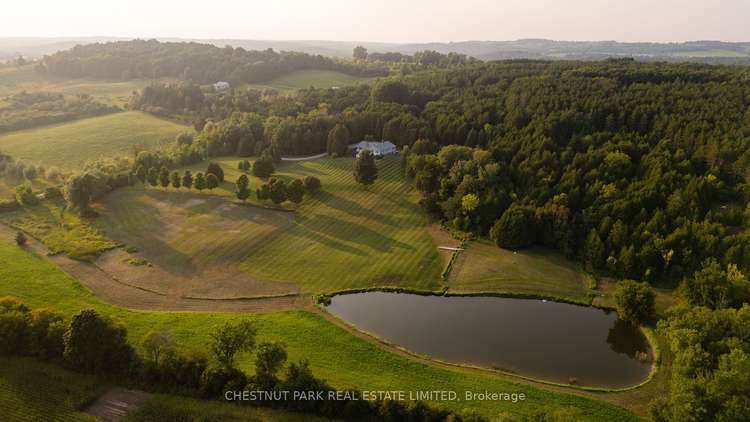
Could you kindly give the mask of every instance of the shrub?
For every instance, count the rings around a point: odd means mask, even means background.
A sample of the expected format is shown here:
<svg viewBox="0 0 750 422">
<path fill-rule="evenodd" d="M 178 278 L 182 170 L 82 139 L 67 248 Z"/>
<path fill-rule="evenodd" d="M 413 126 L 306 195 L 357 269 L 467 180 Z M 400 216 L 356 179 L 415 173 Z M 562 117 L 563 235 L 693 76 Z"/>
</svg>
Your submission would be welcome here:
<svg viewBox="0 0 750 422">
<path fill-rule="evenodd" d="M 312 196 L 319 192 L 322 186 L 321 181 L 317 177 L 311 176 L 306 176 L 303 180 L 304 187 L 306 192 L 309 196 Z"/>
<path fill-rule="evenodd" d="M 253 163 L 252 172 L 255 176 L 264 179 L 270 177 L 275 171 L 271 157 L 264 156 L 257 160 Z"/>
<path fill-rule="evenodd" d="M 242 371 L 229 367 L 223 367 L 206 370 L 203 374 L 200 393 L 201 397 L 208 399 L 213 399 L 222 398 L 225 391 L 239 391 L 244 390 L 248 382 L 247 376 Z"/>
<path fill-rule="evenodd" d="M 206 179 L 206 185 L 207 189 L 211 190 L 217 188 L 219 185 L 219 180 L 217 176 L 215 174 L 211 173 L 212 174 L 207 174 Z"/>
<path fill-rule="evenodd" d="M 54 359 L 62 357 L 64 348 L 63 337 L 66 328 L 63 315 L 46 308 L 42 308 L 31 311 L 30 330 L 30 352 L 35 355 L 43 359 Z"/>
<path fill-rule="evenodd" d="M 15 190 L 15 198 L 19 205 L 26 206 L 32 206 L 36 205 L 40 202 L 37 197 L 34 193 L 30 185 L 25 184 L 18 186 Z"/>
<path fill-rule="evenodd" d="M 223 170 L 219 164 L 213 163 L 209 163 L 209 164 L 206 171 L 206 175 L 213 174 L 217 178 L 218 182 L 223 182 L 224 180 L 224 174 Z"/>
<path fill-rule="evenodd" d="M 15 237 L 15 241 L 18 246 L 22 246 L 26 245 L 27 241 L 27 239 L 24 233 L 20 231 L 18 231 Z"/>
<path fill-rule="evenodd" d="M 0 354 L 24 354 L 28 352 L 29 333 L 30 319 L 29 310 L 23 303 L 12 297 L 4 297 L 0 299 Z"/>
<path fill-rule="evenodd" d="M 294 203 L 300 203 L 303 199 L 305 191 L 303 182 L 299 179 L 295 179 L 288 184 L 286 188 L 286 195 L 289 200 Z"/>
</svg>

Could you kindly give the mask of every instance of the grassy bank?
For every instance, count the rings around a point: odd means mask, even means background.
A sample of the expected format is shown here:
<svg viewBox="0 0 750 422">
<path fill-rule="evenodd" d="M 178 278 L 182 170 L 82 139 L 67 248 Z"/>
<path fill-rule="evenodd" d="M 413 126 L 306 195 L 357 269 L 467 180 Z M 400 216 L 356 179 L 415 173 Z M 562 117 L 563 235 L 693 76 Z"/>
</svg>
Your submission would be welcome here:
<svg viewBox="0 0 750 422">
<path fill-rule="evenodd" d="M 104 157 L 131 154 L 134 146 L 152 147 L 161 141 L 173 139 L 179 133 L 193 129 L 139 112 L 131 111 L 84 119 L 66 123 L 9 133 L 0 136 L 0 149 L 16 158 L 68 170 L 77 169 L 88 160 Z"/>
<path fill-rule="evenodd" d="M 474 409 L 489 417 L 495 417 L 502 411 L 523 415 L 545 408 L 577 407 L 589 421 L 635 421 L 640 419 L 622 408 L 581 396 L 554 392 L 510 381 L 504 378 L 467 370 L 441 368 L 388 352 L 328 322 L 320 315 L 302 311 L 249 315 L 210 313 L 138 312 L 115 307 L 102 303 L 76 282 L 52 264 L 8 243 L 0 243 L 0 261 L 8 264 L 0 267 L 0 295 L 15 295 L 34 307 L 51 306 L 70 316 L 82 308 L 94 308 L 127 326 L 130 340 L 136 342 L 150 329 L 170 331 L 183 351 L 204 351 L 211 328 L 229 321 L 249 319 L 257 325 L 260 340 L 282 340 L 287 346 L 291 360 L 308 358 L 315 373 L 340 388 L 349 387 L 372 390 L 453 390 L 460 393 L 488 391 L 526 394 L 527 398 L 524 402 L 466 401 L 436 403 L 454 409 Z M 240 368 L 250 371 L 254 369 L 251 356 L 241 356 Z"/>
<path fill-rule="evenodd" d="M 79 411 L 80 408 L 95 398 L 101 391 L 96 378 L 65 370 L 56 365 L 45 363 L 29 358 L 0 357 L 0 417 L 3 421 L 14 422 L 37 420 L 68 422 L 86 421 L 93 422 L 97 420 Z"/>
</svg>

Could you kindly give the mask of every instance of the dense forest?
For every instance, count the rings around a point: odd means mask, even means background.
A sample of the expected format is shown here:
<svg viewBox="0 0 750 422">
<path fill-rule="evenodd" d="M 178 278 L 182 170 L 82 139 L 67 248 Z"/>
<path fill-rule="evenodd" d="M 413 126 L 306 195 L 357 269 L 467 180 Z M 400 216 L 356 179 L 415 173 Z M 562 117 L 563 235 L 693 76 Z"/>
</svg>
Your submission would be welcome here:
<svg viewBox="0 0 750 422">
<path fill-rule="evenodd" d="M 47 124 L 57 123 L 80 118 L 95 116 L 118 111 L 117 107 L 109 106 L 96 102 L 92 97 L 85 95 L 65 95 L 57 93 L 41 92 L 21 92 L 16 94 L 0 99 L 0 132 L 24 129 Z"/>
<path fill-rule="evenodd" d="M 191 85 L 155 85 L 142 91 L 132 102 L 138 108 L 158 107 L 162 113 L 194 117 L 198 130 L 195 145 L 208 155 L 258 155 L 269 146 L 282 155 L 303 155 L 325 151 L 333 133 L 351 143 L 367 138 L 387 139 L 404 148 L 405 171 L 422 193 L 424 208 L 453 228 L 490 236 L 502 246 L 516 248 L 539 244 L 547 245 L 585 263 L 589 269 L 649 281 L 677 281 L 701 268 L 707 258 L 718 257 L 723 265 L 736 264 L 746 272 L 750 267 L 750 236 L 745 229 L 750 218 L 748 178 L 750 174 L 750 69 L 690 64 L 640 64 L 625 59 L 596 63 L 568 62 L 512 62 L 459 65 L 380 80 L 369 86 L 301 90 L 295 97 L 238 89 L 224 96 L 206 95 Z"/>
<path fill-rule="evenodd" d="M 348 74 L 362 76 L 381 76 L 387 74 L 387 69 L 381 65 L 345 62 L 322 56 L 295 52 L 277 52 L 273 50 L 253 51 L 229 47 L 220 48 L 209 44 L 191 43 L 162 43 L 155 40 L 136 40 L 111 43 L 99 43 L 77 46 L 72 49 L 45 56 L 37 66 L 37 70 L 64 77 L 88 77 L 119 80 L 161 78 L 179 78 L 203 84 L 219 81 L 228 81 L 235 84 L 263 82 L 293 71 L 310 69 L 339 71 Z"/>
</svg>

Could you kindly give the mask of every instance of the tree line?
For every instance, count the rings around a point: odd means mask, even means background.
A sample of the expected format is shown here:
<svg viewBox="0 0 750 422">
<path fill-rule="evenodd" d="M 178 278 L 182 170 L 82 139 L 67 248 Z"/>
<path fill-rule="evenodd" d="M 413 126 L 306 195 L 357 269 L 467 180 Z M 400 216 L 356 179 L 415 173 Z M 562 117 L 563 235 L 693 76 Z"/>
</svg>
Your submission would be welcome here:
<svg viewBox="0 0 750 422">
<path fill-rule="evenodd" d="M 28 92 L 24 91 L 0 99 L 0 132 L 12 131 L 68 121 L 76 119 L 96 116 L 120 111 L 118 107 L 106 105 L 96 101 L 90 96 L 85 94 L 71 95 L 65 95 L 57 93 L 43 92 Z"/>
<path fill-rule="evenodd" d="M 288 399 L 241 402 L 239 404 L 277 408 L 334 418 L 355 419 L 433 421 L 484 421 L 482 417 L 467 412 L 459 414 L 429 406 L 421 402 L 404 403 L 390 400 L 367 401 L 350 399 L 361 396 L 357 390 L 344 390 L 340 400 L 328 400 L 329 392 L 338 393 L 326 381 L 315 376 L 307 361 L 288 362 L 288 354 L 284 343 L 274 341 L 257 342 L 257 329 L 251 321 L 245 320 L 213 327 L 209 333 L 208 354 L 181 355 L 171 333 L 162 331 L 150 331 L 138 342 L 129 342 L 127 329 L 93 309 L 82 309 L 67 321 L 64 315 L 48 308 L 31 309 L 16 298 L 3 296 L 0 300 L 0 355 L 32 356 L 38 359 L 58 363 L 74 371 L 115 378 L 150 391 L 196 397 L 212 400 L 226 400 L 226 392 L 256 391 L 323 392 L 323 399 L 293 400 L 291 393 Z M 252 353 L 256 372 L 249 374 L 237 369 L 237 358 Z"/>
<path fill-rule="evenodd" d="M 333 70 L 356 76 L 385 76 L 388 69 L 374 64 L 357 64 L 322 56 L 296 52 L 277 52 L 271 49 L 254 51 L 228 46 L 222 47 L 193 42 L 162 42 L 152 39 L 85 44 L 46 56 L 36 65 L 38 71 L 58 76 L 77 78 L 85 77 L 120 80 L 168 78 L 178 78 L 203 84 L 225 81 L 235 84 L 263 82 L 294 71 L 310 69 L 323 70 Z"/>
</svg>

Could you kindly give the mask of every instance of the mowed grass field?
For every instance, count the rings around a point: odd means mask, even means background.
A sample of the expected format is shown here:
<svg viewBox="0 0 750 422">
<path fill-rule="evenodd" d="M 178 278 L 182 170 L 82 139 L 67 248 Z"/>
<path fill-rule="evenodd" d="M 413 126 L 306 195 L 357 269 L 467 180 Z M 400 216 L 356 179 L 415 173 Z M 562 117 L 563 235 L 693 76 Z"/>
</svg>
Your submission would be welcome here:
<svg viewBox="0 0 750 422">
<path fill-rule="evenodd" d="M 13 156 L 34 163 L 41 163 L 46 166 L 56 166 L 64 170 L 71 170 L 79 168 L 88 160 L 131 153 L 134 146 L 152 147 L 162 141 L 173 140 L 178 133 L 193 130 L 188 127 L 143 113 L 134 111 L 129 111 L 15 132 L 0 135 L 0 150 Z"/>
<path fill-rule="evenodd" d="M 325 88 L 340 87 L 362 83 L 366 83 L 374 78 L 370 78 L 354 76 L 335 71 L 323 70 L 303 70 L 289 73 L 262 84 L 250 84 L 245 86 L 257 89 L 272 89 L 280 91 L 290 91 L 312 87 L 319 88 Z"/>
<path fill-rule="evenodd" d="M 287 202 L 282 205 L 296 209 L 293 225 L 270 233 L 241 263 L 239 267 L 257 279 L 277 281 L 292 281 L 298 284 L 304 293 L 317 293 L 356 288 L 383 286 L 396 286 L 436 290 L 440 288 L 441 259 L 437 250 L 437 246 L 428 232 L 426 218 L 418 203 L 418 195 L 403 178 L 398 157 L 390 157 L 377 161 L 379 176 L 374 185 L 366 188 L 356 183 L 352 174 L 353 158 L 325 158 L 312 160 L 280 163 L 274 176 L 286 180 L 312 175 L 320 179 L 323 187 L 320 193 L 296 206 Z M 233 196 L 234 183 L 242 172 L 237 169 L 237 159 L 213 160 L 221 165 L 225 173 L 225 183 L 210 194 Z M 248 174 L 253 192 L 263 181 Z M 190 167 L 192 172 L 205 171 L 206 163 Z M 140 231 L 145 237 L 150 234 Z"/>
<path fill-rule="evenodd" d="M 566 259 L 555 251 L 538 247 L 517 251 L 503 249 L 486 240 L 469 242 L 465 250 L 459 254 L 449 275 L 447 284 L 450 292 L 507 292 L 545 295 L 573 299 L 577 301 L 589 301 L 587 276 L 578 269 L 576 264 Z"/>
<path fill-rule="evenodd" d="M 462 400 L 434 404 L 458 410 L 470 409 L 495 419 L 501 411 L 523 416 L 547 408 L 575 407 L 582 412 L 581 421 L 639 421 L 638 417 L 618 406 L 582 396 L 546 390 L 500 376 L 468 370 L 441 367 L 389 352 L 370 342 L 366 341 L 331 323 L 317 313 L 298 311 L 255 314 L 154 312 L 132 311 L 112 306 L 101 302 L 72 278 L 48 261 L 7 242 L 1 241 L 0 249 L 0 296 L 9 295 L 16 296 L 33 308 L 52 307 L 70 317 L 82 308 L 92 308 L 127 326 L 130 341 L 137 344 L 150 329 L 170 332 L 181 351 L 205 352 L 211 330 L 224 323 L 251 319 L 258 331 L 258 341 L 281 341 L 286 344 L 290 360 L 308 359 L 316 375 L 328 380 L 334 387 L 376 390 L 398 390 L 415 391 L 454 390 L 462 397 L 465 391 L 478 392 L 524 393 L 528 399 L 519 402 Z M 247 371 L 254 371 L 252 355 L 239 355 L 239 367 Z M 606 394 L 597 398 L 607 400 Z"/>
<path fill-rule="evenodd" d="M 7 422 L 44 421 L 77 422 L 94 422 L 98 420 L 78 410 L 101 392 L 99 385 L 94 377 L 69 371 L 52 364 L 44 363 L 34 359 L 26 358 L 0 356 L 0 419 Z"/>
</svg>

